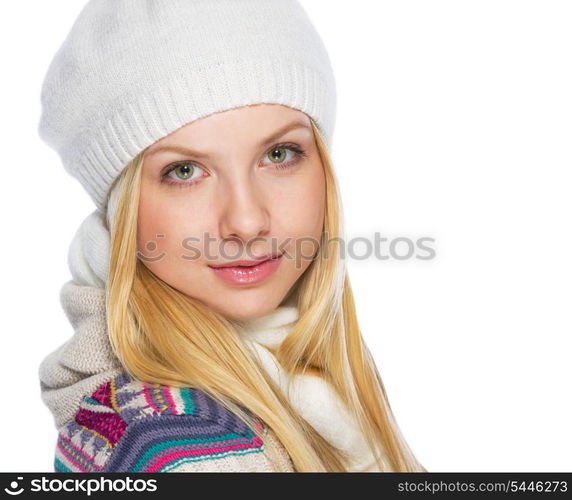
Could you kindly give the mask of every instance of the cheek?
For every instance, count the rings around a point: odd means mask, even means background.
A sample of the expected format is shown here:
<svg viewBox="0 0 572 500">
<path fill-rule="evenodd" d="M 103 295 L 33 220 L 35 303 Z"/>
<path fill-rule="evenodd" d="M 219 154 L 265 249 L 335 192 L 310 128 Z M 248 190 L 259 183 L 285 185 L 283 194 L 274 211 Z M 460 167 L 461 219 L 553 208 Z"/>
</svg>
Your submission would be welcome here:
<svg viewBox="0 0 572 500">
<path fill-rule="evenodd" d="M 160 198 L 148 190 L 142 189 L 140 199 L 138 211 L 138 228 L 137 233 L 138 249 L 141 253 L 150 242 L 155 241 L 159 238 L 165 239 L 165 236 L 159 235 L 169 235 L 170 231 L 169 222 L 170 218 L 166 214 L 167 210 L 167 206 L 161 202 Z"/>
<path fill-rule="evenodd" d="M 279 227 L 291 237 L 300 238 L 310 236 L 319 240 L 323 226 L 325 199 L 325 181 L 321 164 L 307 176 L 301 177 L 292 185 L 288 189 L 278 193 L 274 199 L 274 207 L 273 214 Z"/>
<path fill-rule="evenodd" d="M 139 207 L 137 238 L 137 245 L 143 262 L 157 274 L 162 276 L 170 267 L 177 268 L 181 263 L 181 255 L 189 254 L 184 245 L 187 238 L 193 238 L 193 242 L 207 230 L 201 225 L 205 220 L 205 214 L 200 213 L 201 208 L 195 206 L 187 200 L 170 196 L 165 196 L 160 192 L 146 192 L 142 189 Z M 157 256 L 164 254 L 160 259 L 154 260 Z"/>
<path fill-rule="evenodd" d="M 169 265 L 170 257 L 172 253 L 171 233 L 170 226 L 165 222 L 169 220 L 159 211 L 150 209 L 147 206 L 140 204 L 139 210 L 137 234 L 137 246 L 139 257 L 144 264 L 158 274 L 161 269 Z"/>
</svg>

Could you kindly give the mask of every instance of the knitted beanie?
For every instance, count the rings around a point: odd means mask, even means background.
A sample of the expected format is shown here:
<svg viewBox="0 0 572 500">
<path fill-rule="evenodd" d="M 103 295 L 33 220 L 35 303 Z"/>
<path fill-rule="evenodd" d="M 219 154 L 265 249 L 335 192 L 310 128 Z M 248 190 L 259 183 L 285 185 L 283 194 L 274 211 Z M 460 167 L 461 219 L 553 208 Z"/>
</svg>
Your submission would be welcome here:
<svg viewBox="0 0 572 500">
<path fill-rule="evenodd" d="M 59 154 L 66 170 L 82 184 L 99 209 L 106 209 L 110 187 L 129 161 L 153 143 L 188 123 L 213 113 L 241 106 L 260 103 L 282 104 L 304 112 L 315 121 L 327 147 L 331 147 L 336 111 L 336 88 L 329 58 L 321 39 L 302 6 L 295 0 L 90 0 L 82 10 L 48 68 L 41 90 L 42 112 L 38 129 L 40 137 Z"/>
</svg>

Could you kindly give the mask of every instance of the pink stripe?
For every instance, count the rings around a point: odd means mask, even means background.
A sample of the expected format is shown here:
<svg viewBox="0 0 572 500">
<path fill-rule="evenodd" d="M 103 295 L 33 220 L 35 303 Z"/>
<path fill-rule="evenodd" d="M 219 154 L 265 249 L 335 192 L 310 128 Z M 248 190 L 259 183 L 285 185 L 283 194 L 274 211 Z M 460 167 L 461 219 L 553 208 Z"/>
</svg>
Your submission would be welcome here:
<svg viewBox="0 0 572 500">
<path fill-rule="evenodd" d="M 174 401 L 172 397 L 171 390 L 169 386 L 165 386 L 164 389 L 165 396 L 172 412 L 176 415 L 177 413 L 176 407 Z"/>
<path fill-rule="evenodd" d="M 73 459 L 61 445 L 62 444 L 58 443 L 57 447 L 64 456 L 75 466 L 83 472 L 87 472 L 87 470 L 85 469 Z"/>
<path fill-rule="evenodd" d="M 144 392 L 145 398 L 150 407 L 157 411 L 159 411 L 159 409 L 154 405 L 152 401 L 152 397 L 149 391 L 149 387 L 146 383 L 144 386 Z"/>
<path fill-rule="evenodd" d="M 209 450 L 214 448 L 204 448 L 204 443 L 191 443 L 189 444 L 176 446 L 164 449 L 159 453 L 150 458 L 144 465 L 142 468 L 144 470 L 150 462 L 158 458 L 170 453 L 170 450 L 186 449 L 199 448 L 202 450 L 207 450 L 203 453 L 207 454 Z M 227 444 L 240 443 L 244 442 L 245 438 L 235 438 L 235 439 L 217 442 L 220 444 Z M 256 442 L 253 444 L 260 447 L 260 443 Z M 199 447 L 203 446 L 203 448 Z"/>
<path fill-rule="evenodd" d="M 166 464 L 179 458 L 190 456 L 199 456 L 205 454 L 217 452 L 223 452 L 235 449 L 241 449 L 254 447 L 251 443 L 244 443 L 240 444 L 237 444 L 233 446 L 207 448 L 197 449 L 182 449 L 179 451 L 174 451 L 161 457 L 155 464 L 150 466 L 148 469 L 143 470 L 147 472 L 156 472 Z"/>
<path fill-rule="evenodd" d="M 149 463 L 171 452 L 170 450 L 187 449 L 198 448 L 202 446 L 204 447 L 204 443 L 190 443 L 192 444 L 182 445 L 176 446 L 164 449 L 160 453 L 155 455 L 148 460 L 144 465 L 142 469 L 145 470 Z M 218 443 L 223 444 L 228 444 L 239 443 L 243 442 L 245 438 L 236 438 L 231 440 L 221 441 Z M 205 454 L 208 452 L 209 448 L 200 448 L 206 450 Z"/>
</svg>

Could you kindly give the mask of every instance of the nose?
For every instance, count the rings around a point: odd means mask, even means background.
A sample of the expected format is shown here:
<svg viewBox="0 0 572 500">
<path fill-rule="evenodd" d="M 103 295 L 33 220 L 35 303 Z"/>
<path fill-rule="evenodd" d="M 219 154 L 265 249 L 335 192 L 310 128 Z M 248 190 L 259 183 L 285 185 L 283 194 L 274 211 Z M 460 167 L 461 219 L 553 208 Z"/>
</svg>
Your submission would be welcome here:
<svg viewBox="0 0 572 500">
<path fill-rule="evenodd" d="M 250 179 L 236 181 L 221 194 L 222 208 L 219 223 L 219 231 L 222 239 L 240 239 L 245 245 L 254 238 L 267 236 L 270 230 L 270 217 L 267 199 L 259 186 Z"/>
</svg>

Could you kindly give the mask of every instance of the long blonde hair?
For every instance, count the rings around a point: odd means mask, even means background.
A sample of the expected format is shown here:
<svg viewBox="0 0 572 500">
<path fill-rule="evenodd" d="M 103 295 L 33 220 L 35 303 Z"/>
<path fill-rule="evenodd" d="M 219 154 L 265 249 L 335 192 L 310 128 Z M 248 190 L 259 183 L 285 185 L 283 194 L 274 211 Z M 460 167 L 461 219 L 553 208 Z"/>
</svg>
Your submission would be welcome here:
<svg viewBox="0 0 572 500">
<path fill-rule="evenodd" d="M 131 376 L 142 381 L 178 387 L 192 387 L 202 390 L 233 412 L 248 425 L 253 415 L 261 419 L 274 433 L 289 454 L 296 472 L 345 472 L 343 453 L 329 443 L 293 409 L 286 398 L 243 343 L 234 323 L 197 300 L 185 295 L 154 275 L 137 257 L 137 223 L 141 173 L 145 150 L 126 166 L 117 182 L 121 182 L 111 233 L 111 255 L 106 297 L 108 331 L 113 350 Z M 325 173 L 326 201 L 324 227 L 320 244 L 313 261 L 297 282 L 299 320 L 274 354 L 287 373 L 311 373 L 323 377 L 331 383 L 356 419 L 372 451 L 376 455 L 380 469 L 400 472 L 425 471 L 409 449 L 396 423 L 375 363 L 361 335 L 349 278 L 339 251 L 342 229 L 340 197 L 329 154 L 317 126 L 312 120 L 314 135 Z"/>
</svg>

